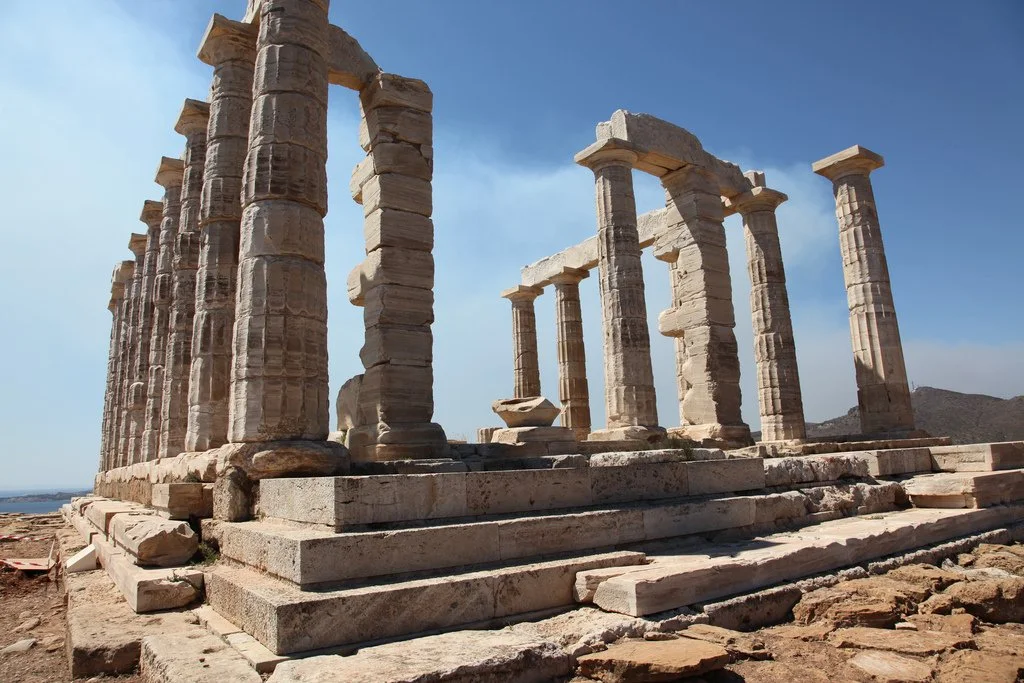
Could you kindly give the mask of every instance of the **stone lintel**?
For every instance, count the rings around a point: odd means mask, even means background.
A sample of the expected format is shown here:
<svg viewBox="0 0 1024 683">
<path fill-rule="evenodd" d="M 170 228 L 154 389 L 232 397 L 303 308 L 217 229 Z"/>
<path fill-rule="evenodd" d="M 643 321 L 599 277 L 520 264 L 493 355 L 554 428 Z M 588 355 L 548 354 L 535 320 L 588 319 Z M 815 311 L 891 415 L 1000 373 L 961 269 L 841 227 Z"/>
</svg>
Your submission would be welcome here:
<svg viewBox="0 0 1024 683">
<path fill-rule="evenodd" d="M 145 200 L 142 211 L 140 215 L 140 220 L 150 227 L 157 225 L 161 222 L 163 210 L 163 201 Z"/>
<path fill-rule="evenodd" d="M 508 299 L 513 302 L 518 301 L 532 301 L 544 293 L 543 287 L 535 287 L 523 285 L 517 285 L 501 292 L 501 297 Z"/>
<path fill-rule="evenodd" d="M 241 22 L 237 22 L 215 13 L 211 18 L 200 44 L 197 54 L 198 59 L 207 65 L 215 66 L 236 56 L 241 56 L 254 49 L 257 35 L 257 26 Z"/>
<path fill-rule="evenodd" d="M 553 284 L 576 284 L 589 277 L 589 271 L 586 269 L 582 269 L 563 266 L 560 270 L 553 274 L 550 279 Z"/>
<path fill-rule="evenodd" d="M 178 133 L 184 136 L 205 132 L 207 128 L 210 112 L 210 107 L 209 103 L 189 98 L 185 100 L 174 129 Z"/>
<path fill-rule="evenodd" d="M 633 166 L 646 151 L 630 142 L 617 138 L 605 138 L 595 142 L 576 154 L 574 158 L 575 163 L 593 169 L 606 163 L 618 161 Z"/>
<path fill-rule="evenodd" d="M 138 257 L 142 257 L 145 252 L 147 240 L 147 234 L 131 233 L 128 246 L 129 250 Z"/>
<path fill-rule="evenodd" d="M 884 165 L 884 160 L 882 156 L 859 145 L 855 145 L 842 151 L 813 163 L 812 171 L 833 181 L 843 176 L 853 174 L 861 174 L 866 175 Z"/>
<path fill-rule="evenodd" d="M 155 182 L 165 188 L 181 185 L 184 168 L 184 162 L 181 158 L 161 157 L 155 178 Z"/>
<path fill-rule="evenodd" d="M 788 199 L 787 194 L 762 186 L 755 186 L 748 191 L 732 198 L 723 198 L 723 204 L 727 215 L 734 213 L 746 213 L 765 210 L 772 211 Z"/>
<path fill-rule="evenodd" d="M 360 45 L 358 41 L 338 26 L 330 25 L 328 31 L 328 49 L 327 62 L 329 83 L 342 86 L 354 90 L 360 90 L 382 71 L 372 58 Z"/>
</svg>

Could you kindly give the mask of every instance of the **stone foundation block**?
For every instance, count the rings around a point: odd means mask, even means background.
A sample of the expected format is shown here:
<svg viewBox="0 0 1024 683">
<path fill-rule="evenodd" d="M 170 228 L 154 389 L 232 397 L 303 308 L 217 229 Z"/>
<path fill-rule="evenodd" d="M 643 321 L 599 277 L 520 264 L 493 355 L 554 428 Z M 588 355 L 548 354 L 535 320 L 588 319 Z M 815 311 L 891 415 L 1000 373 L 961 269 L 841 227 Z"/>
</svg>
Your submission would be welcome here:
<svg viewBox="0 0 1024 683">
<path fill-rule="evenodd" d="M 194 482 L 180 482 L 176 483 L 153 484 L 152 489 L 152 507 L 174 520 L 187 520 L 191 518 L 207 518 L 212 516 L 213 510 L 213 485 Z"/>
</svg>

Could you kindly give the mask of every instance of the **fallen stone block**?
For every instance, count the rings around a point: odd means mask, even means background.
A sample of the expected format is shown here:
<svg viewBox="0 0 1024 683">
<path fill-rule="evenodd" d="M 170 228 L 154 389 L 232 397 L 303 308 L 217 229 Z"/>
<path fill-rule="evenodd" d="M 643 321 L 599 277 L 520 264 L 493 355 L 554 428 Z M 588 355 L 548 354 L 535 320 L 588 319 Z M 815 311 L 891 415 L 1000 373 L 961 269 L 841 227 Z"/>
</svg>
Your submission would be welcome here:
<svg viewBox="0 0 1024 683">
<path fill-rule="evenodd" d="M 64 569 L 65 573 L 74 573 L 94 570 L 98 568 L 98 561 L 95 547 L 90 544 L 68 559 L 64 564 Z"/>
<path fill-rule="evenodd" d="M 150 515 L 130 514 L 121 514 L 114 518 L 111 525 L 111 536 L 115 544 L 129 553 L 139 566 L 171 567 L 183 565 L 194 555 L 198 547 L 199 538 L 186 522 L 166 519 Z"/>
<path fill-rule="evenodd" d="M 629 683 L 637 681 L 666 681 L 701 675 L 721 668 L 732 661 L 728 651 L 720 645 L 687 638 L 659 641 L 623 641 L 609 646 L 607 650 L 582 656 L 578 659 L 578 671 L 581 675 L 608 683 Z"/>
<path fill-rule="evenodd" d="M 197 629 L 187 633 L 147 636 L 141 640 L 140 674 L 147 683 L 177 683 L 185 681 L 192 683 L 261 683 L 261 677 L 238 652 L 219 638 Z"/>
<path fill-rule="evenodd" d="M 348 657 L 324 656 L 285 662 L 279 665 L 269 681 L 273 683 L 295 683 L 310 681 L 345 681 L 349 683 L 407 683 L 415 681 L 500 681 L 504 683 L 539 683 L 567 676 L 572 670 L 571 659 L 556 644 L 525 635 L 502 630 L 498 631 L 460 631 L 361 649 L 357 654 Z"/>
<path fill-rule="evenodd" d="M 492 403 L 492 409 L 505 423 L 508 428 L 527 427 L 545 427 L 550 426 L 561 411 L 544 397 L 504 399 Z"/>
</svg>

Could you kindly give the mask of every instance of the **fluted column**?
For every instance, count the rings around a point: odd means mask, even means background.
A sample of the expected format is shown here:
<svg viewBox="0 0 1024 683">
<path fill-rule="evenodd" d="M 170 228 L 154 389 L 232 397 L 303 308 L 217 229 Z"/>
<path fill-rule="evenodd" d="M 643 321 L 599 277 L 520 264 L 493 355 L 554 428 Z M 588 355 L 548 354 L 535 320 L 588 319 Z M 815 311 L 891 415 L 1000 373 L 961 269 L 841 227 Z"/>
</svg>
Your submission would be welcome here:
<svg viewBox="0 0 1024 683">
<path fill-rule="evenodd" d="M 157 265 L 153 294 L 153 316 L 150 334 L 150 359 L 148 373 L 142 460 L 148 461 L 159 457 L 159 450 L 162 416 L 165 367 L 170 326 L 170 308 L 173 289 L 173 269 L 174 247 L 177 236 L 180 217 L 180 204 L 184 167 L 182 160 L 162 157 L 154 182 L 164 187 Z"/>
<path fill-rule="evenodd" d="M 204 37 L 199 53 L 200 60 L 214 67 L 207 141 L 207 149 L 199 220 L 201 243 L 196 281 L 196 293 L 188 399 L 188 414 L 185 451 L 200 451 L 215 448 L 227 442 L 230 382 L 241 210 L 240 197 L 251 110 L 256 38 L 254 27 L 214 15 Z"/>
<path fill-rule="evenodd" d="M 99 468 L 100 473 L 110 468 L 110 444 L 112 440 L 114 424 L 113 414 L 117 383 L 117 369 L 120 349 L 122 305 L 125 298 L 125 288 L 134 270 L 134 262 L 124 261 L 113 270 L 111 282 L 111 292 L 108 309 L 112 315 L 102 422 Z"/>
<path fill-rule="evenodd" d="M 914 430 L 914 419 L 903 352 L 891 288 L 889 273 L 869 173 L 884 165 L 883 157 L 860 146 L 855 146 L 814 163 L 811 169 L 832 181 L 839 227 L 840 244 L 850 315 L 851 337 L 855 361 L 861 431 L 866 434 Z"/>
<path fill-rule="evenodd" d="M 519 285 L 502 292 L 502 297 L 508 299 L 512 305 L 512 321 L 514 360 L 514 381 L 513 398 L 541 397 L 541 393 L 534 300 L 544 292 L 542 288 Z"/>
<path fill-rule="evenodd" d="M 747 174 L 756 184 L 751 190 L 731 200 L 730 206 L 740 213 L 743 220 L 748 269 L 752 287 L 750 296 L 753 325 L 755 360 L 758 385 L 762 441 L 804 439 L 806 434 L 794 338 L 783 262 L 775 212 L 778 206 L 787 199 L 786 194 L 763 187 L 763 174 Z"/>
<path fill-rule="evenodd" d="M 143 383 L 135 381 L 133 370 L 139 350 L 139 334 L 138 319 L 147 239 L 146 235 L 131 233 L 129 248 L 135 256 L 135 265 L 127 299 L 128 317 L 123 346 L 123 359 L 124 367 L 122 375 L 120 421 L 118 439 L 117 466 L 124 466 L 132 463 L 131 450 L 135 425 L 140 422 L 133 408 L 138 402 L 138 395 L 146 390 Z"/>
<path fill-rule="evenodd" d="M 207 133 L 210 111 L 209 104 L 194 100 L 186 100 L 174 130 L 186 138 L 186 146 L 178 232 L 174 244 L 173 279 L 169 331 L 164 370 L 164 386 L 162 400 L 159 457 L 175 457 L 184 450 L 188 415 L 188 392 L 196 292 L 196 283 L 200 246 L 199 222 L 200 204 L 206 155 Z"/>
<path fill-rule="evenodd" d="M 145 429 L 146 416 L 145 412 L 148 389 L 151 335 L 153 322 L 155 280 L 158 264 L 162 211 L 162 202 L 146 200 L 139 219 L 147 225 L 146 248 L 137 305 L 136 328 L 138 339 L 138 346 L 131 372 L 133 384 L 141 385 L 141 389 L 132 392 L 132 403 L 130 409 L 129 461 L 133 463 L 145 461 L 151 449 L 147 449 Z"/>
<path fill-rule="evenodd" d="M 124 400 L 126 396 L 125 386 L 127 378 L 129 347 L 128 333 L 131 316 L 132 292 L 132 284 L 134 276 L 135 261 L 122 261 L 129 266 L 125 272 L 124 294 L 120 308 L 117 357 L 114 384 L 112 388 L 110 428 L 107 450 L 107 470 L 119 466 L 121 450 L 120 437 L 124 422 Z"/>
<path fill-rule="evenodd" d="M 573 430 L 578 441 L 586 440 L 591 430 L 591 418 L 579 283 L 590 274 L 586 271 L 564 267 L 562 271 L 551 279 L 555 288 L 555 297 L 559 383 L 559 399 L 562 406 L 561 425 Z"/>
<path fill-rule="evenodd" d="M 651 439 L 662 431 L 658 424 L 642 266 L 631 168 L 639 156 L 613 139 L 606 139 L 591 146 L 576 156 L 576 161 L 592 170 L 595 175 L 598 234 L 599 286 L 601 299 L 604 345 L 604 366 L 607 427 L 591 434 L 591 439 Z"/>
<path fill-rule="evenodd" d="M 324 440 L 329 432 L 327 353 L 327 319 L 323 216 L 327 213 L 326 154 L 328 0 L 264 0 L 260 6 L 260 25 L 253 93 L 254 98 L 242 192 L 242 215 L 230 402 L 229 441 L 248 442 L 281 439 Z"/>
<path fill-rule="evenodd" d="M 660 178 L 666 190 L 666 233 L 655 242 L 655 257 L 672 262 L 672 307 L 659 316 L 659 327 L 662 334 L 676 338 L 678 383 L 680 403 L 680 434 L 698 441 L 709 440 L 738 445 L 750 442 L 750 432 L 741 415 L 740 371 L 728 257 L 723 223 L 724 213 L 715 175 L 702 168 L 687 165 Z"/>
</svg>

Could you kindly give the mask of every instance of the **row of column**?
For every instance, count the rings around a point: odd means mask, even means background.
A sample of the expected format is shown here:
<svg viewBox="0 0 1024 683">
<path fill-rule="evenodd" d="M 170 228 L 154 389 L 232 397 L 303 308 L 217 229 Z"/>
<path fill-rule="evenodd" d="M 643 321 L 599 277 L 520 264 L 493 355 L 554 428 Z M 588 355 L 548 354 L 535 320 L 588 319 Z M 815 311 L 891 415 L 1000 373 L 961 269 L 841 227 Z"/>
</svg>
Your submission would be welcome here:
<svg viewBox="0 0 1024 683">
<path fill-rule="evenodd" d="M 103 424 L 101 470 L 194 450 L 206 450 L 231 442 L 326 438 L 327 430 L 326 280 L 323 269 L 323 217 L 326 212 L 327 0 L 262 0 L 259 29 L 215 15 L 205 35 L 198 57 L 215 68 L 210 103 L 187 100 L 175 128 L 186 140 L 184 159 L 162 159 L 156 180 L 165 189 L 163 202 L 147 202 L 142 215 L 148 234 L 132 236 L 133 267 L 119 266 L 112 293 L 113 328 Z"/>
<path fill-rule="evenodd" d="M 765 187 L 764 173 L 746 173 L 751 190 L 722 202 L 714 175 L 692 165 L 661 177 L 667 196 L 668 221 L 655 243 L 655 257 L 669 263 L 673 306 L 659 317 L 660 333 L 674 338 L 682 434 L 738 442 L 750 437 L 741 417 L 738 352 L 733 330 L 735 323 L 723 220 L 727 211 L 742 215 L 749 277 L 756 371 L 763 441 L 797 440 L 807 437 L 785 273 L 775 212 L 787 195 Z M 879 434 L 915 429 L 901 342 L 869 174 L 883 164 L 881 156 L 857 146 L 814 164 L 814 171 L 833 181 L 855 362 L 862 434 Z M 576 158 L 595 173 L 608 427 L 589 438 L 644 438 L 658 427 L 631 173 L 638 155 L 607 140 Z M 562 426 L 577 428 L 577 438 L 586 438 L 590 420 L 578 286 L 584 270 L 555 276 L 560 396 L 563 406 Z M 513 305 L 515 398 L 541 394 L 533 302 L 544 289 L 520 286 L 502 293 Z"/>
</svg>

